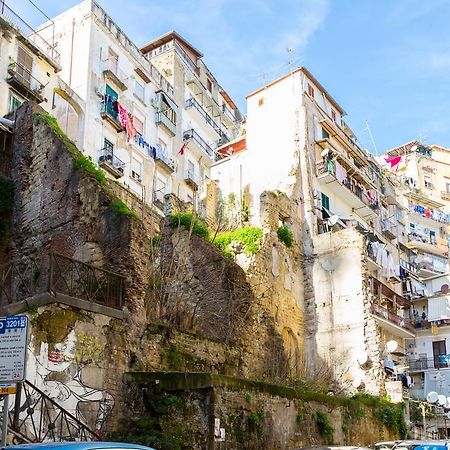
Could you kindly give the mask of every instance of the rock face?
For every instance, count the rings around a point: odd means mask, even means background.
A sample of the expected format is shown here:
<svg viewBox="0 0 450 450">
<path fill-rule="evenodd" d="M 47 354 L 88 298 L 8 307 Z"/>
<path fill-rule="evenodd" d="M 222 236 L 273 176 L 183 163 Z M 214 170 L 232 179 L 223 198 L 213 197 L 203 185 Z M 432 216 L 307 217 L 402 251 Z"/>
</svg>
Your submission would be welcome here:
<svg viewBox="0 0 450 450">
<path fill-rule="evenodd" d="M 181 227 L 173 228 L 116 182 L 105 180 L 92 164 L 77 151 L 39 107 L 26 103 L 17 111 L 15 133 L 0 157 L 0 174 L 13 180 L 15 187 L 7 241 L 1 247 L 0 260 L 5 288 L 0 294 L 1 314 L 26 312 L 30 316 L 31 327 L 28 357 L 28 379 L 98 435 L 118 429 L 119 420 L 129 414 L 158 409 L 159 401 L 143 406 L 144 390 L 123 383 L 123 373 L 138 371 L 194 372 L 281 382 L 312 377 L 303 357 L 304 324 L 302 256 L 299 245 L 289 248 L 276 236 L 279 225 L 288 221 L 292 201 L 284 195 L 268 192 L 261 197 L 262 249 L 255 255 L 247 255 L 237 245 L 233 262 L 213 244 Z M 254 394 L 255 402 L 242 402 L 249 385 L 234 383 L 232 391 L 227 391 L 227 382 L 213 391 L 192 391 L 181 404 L 185 417 L 162 425 L 167 435 L 173 434 L 173 427 L 195 423 L 198 439 L 183 448 L 214 448 L 214 417 L 222 418 L 229 437 L 221 448 L 244 448 L 239 423 L 245 421 L 245 430 L 254 433 L 248 448 L 285 448 L 317 442 L 317 433 L 305 434 L 298 424 L 299 406 L 289 406 L 296 395 L 284 396 L 266 389 L 263 394 Z M 102 300 L 120 285 L 120 303 L 112 305 Z M 301 234 L 301 223 L 288 223 L 297 239 Z M 337 430 L 335 441 L 344 442 L 344 436 Z M 368 438 L 355 438 L 354 442 L 368 443 Z"/>
</svg>

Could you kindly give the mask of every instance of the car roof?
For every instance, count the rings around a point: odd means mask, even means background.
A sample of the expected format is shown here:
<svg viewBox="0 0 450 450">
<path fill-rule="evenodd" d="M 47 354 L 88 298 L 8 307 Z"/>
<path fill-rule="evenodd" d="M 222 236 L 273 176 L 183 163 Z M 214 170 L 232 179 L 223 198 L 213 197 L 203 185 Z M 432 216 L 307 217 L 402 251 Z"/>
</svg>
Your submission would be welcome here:
<svg viewBox="0 0 450 450">
<path fill-rule="evenodd" d="M 46 449 L 63 450 L 61 449 L 70 450 L 83 450 L 116 448 L 142 450 L 156 450 L 149 447 L 135 444 L 116 442 L 88 441 L 84 441 L 80 442 L 48 442 L 32 444 L 22 444 L 4 447 L 1 447 L 2 450 L 41 450 Z"/>
</svg>

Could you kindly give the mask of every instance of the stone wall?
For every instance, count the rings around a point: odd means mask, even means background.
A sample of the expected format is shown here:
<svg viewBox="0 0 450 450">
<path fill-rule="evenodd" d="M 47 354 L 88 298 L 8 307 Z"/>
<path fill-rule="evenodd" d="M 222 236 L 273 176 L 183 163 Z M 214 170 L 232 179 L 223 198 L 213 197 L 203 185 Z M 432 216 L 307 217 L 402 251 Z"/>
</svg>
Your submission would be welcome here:
<svg viewBox="0 0 450 450">
<path fill-rule="evenodd" d="M 193 449 L 274 449 L 285 450 L 311 446 L 332 444 L 343 445 L 366 446 L 378 440 L 397 439 L 405 431 L 401 407 L 368 398 L 350 400 L 345 398 L 315 394 L 266 383 L 256 382 L 225 376 L 202 373 L 163 373 L 126 373 L 128 416 L 124 417 L 114 437 L 155 446 L 161 450 L 186 447 Z M 382 414 L 388 411 L 390 423 L 383 423 Z M 224 437 L 220 440 L 220 428 Z"/>
</svg>

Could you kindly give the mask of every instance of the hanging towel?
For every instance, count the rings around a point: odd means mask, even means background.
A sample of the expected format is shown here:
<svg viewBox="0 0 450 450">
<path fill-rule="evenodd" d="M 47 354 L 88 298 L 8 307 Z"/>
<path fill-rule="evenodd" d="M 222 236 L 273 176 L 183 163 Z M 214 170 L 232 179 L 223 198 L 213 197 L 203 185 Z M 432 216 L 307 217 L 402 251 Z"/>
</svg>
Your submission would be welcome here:
<svg viewBox="0 0 450 450">
<path fill-rule="evenodd" d="M 348 178 L 347 177 L 347 175 L 346 171 L 343 166 L 339 164 L 340 163 L 336 161 L 335 164 L 335 174 L 338 181 L 342 183 L 344 179 Z"/>
</svg>

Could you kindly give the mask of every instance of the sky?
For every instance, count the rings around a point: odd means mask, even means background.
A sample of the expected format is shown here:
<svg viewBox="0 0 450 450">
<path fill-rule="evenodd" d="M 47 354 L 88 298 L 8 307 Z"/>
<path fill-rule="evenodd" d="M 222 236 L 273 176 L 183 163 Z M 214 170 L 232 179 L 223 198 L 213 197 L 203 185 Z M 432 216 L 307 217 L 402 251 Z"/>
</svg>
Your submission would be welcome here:
<svg viewBox="0 0 450 450">
<path fill-rule="evenodd" d="M 425 143 L 450 147 L 450 34 L 448 30 L 450 0 L 187 0 L 96 0 L 137 45 L 141 45 L 166 32 L 174 29 L 204 54 L 204 60 L 219 82 L 245 114 L 245 95 L 284 74 L 292 68 L 303 65 L 309 69 L 348 114 L 345 120 L 352 128 L 361 143 L 371 152 L 378 153 L 416 138 Z M 49 16 L 54 16 L 77 3 L 77 0 L 32 0 Z M 5 0 L 33 25 L 41 24 L 42 18 L 27 0 Z"/>
</svg>

